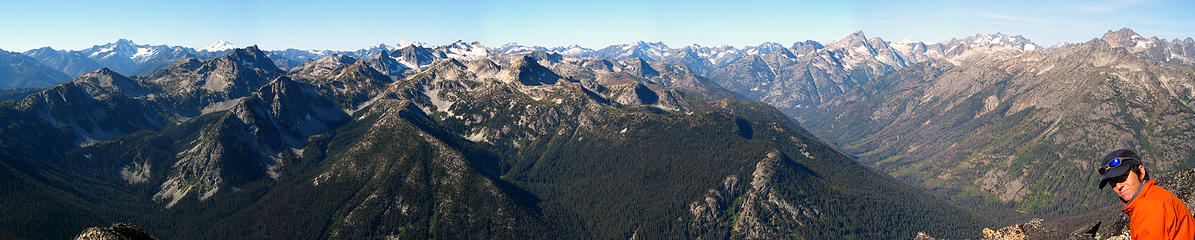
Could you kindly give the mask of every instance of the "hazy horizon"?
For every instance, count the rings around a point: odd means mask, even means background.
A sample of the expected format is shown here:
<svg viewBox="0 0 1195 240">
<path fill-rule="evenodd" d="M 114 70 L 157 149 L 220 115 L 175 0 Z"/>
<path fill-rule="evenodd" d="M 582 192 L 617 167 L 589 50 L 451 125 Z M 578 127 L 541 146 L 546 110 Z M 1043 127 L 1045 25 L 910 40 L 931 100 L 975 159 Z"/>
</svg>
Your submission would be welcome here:
<svg viewBox="0 0 1195 240">
<path fill-rule="evenodd" d="M 938 42 L 982 34 L 1000 33 L 1023 36 L 1046 48 L 1062 42 L 1078 43 L 1102 36 L 1107 31 L 1129 27 L 1146 38 L 1154 36 L 1169 40 L 1195 36 L 1195 18 L 1186 14 L 1195 9 L 1190 2 L 1145 0 L 1074 2 L 1060 1 L 1017 1 L 994 3 L 935 1 L 899 2 L 872 1 L 815 2 L 761 1 L 733 2 L 695 1 L 615 1 L 574 3 L 530 0 L 502 2 L 490 1 L 407 2 L 372 1 L 334 2 L 260 0 L 254 1 L 170 2 L 140 1 L 92 2 L 16 2 L 7 4 L 10 12 L 0 17 L 0 32 L 7 36 L 0 43 L 0 50 L 23 51 L 49 46 L 57 49 L 78 50 L 126 39 L 139 44 L 180 46 L 201 48 L 219 41 L 227 41 L 240 47 L 256 45 L 264 49 L 356 50 L 383 43 L 393 45 L 401 41 L 416 41 L 440 46 L 460 40 L 467 42 L 478 41 L 491 48 L 508 43 L 549 47 L 577 45 L 595 50 L 610 45 L 639 41 L 664 43 L 671 47 L 699 44 L 706 46 L 755 46 L 765 42 L 787 44 L 809 40 L 827 43 L 858 31 L 890 41 Z"/>
</svg>

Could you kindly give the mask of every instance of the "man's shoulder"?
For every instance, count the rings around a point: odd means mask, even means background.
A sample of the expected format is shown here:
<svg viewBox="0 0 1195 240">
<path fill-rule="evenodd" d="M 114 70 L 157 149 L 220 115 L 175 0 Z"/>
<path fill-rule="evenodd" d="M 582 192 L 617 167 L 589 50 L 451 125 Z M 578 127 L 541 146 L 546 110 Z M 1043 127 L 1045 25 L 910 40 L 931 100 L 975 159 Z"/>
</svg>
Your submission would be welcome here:
<svg viewBox="0 0 1195 240">
<path fill-rule="evenodd" d="M 1177 200 L 1182 201 L 1177 198 L 1177 196 L 1172 193 L 1168 190 L 1160 186 L 1152 185 L 1148 195 L 1147 199 L 1162 200 Z"/>
<path fill-rule="evenodd" d="M 1186 208 L 1182 200 L 1178 198 L 1168 190 L 1159 186 L 1154 185 L 1146 197 L 1139 200 L 1143 201 L 1137 206 L 1156 209 L 1161 208 L 1174 208 L 1179 207 Z"/>
</svg>

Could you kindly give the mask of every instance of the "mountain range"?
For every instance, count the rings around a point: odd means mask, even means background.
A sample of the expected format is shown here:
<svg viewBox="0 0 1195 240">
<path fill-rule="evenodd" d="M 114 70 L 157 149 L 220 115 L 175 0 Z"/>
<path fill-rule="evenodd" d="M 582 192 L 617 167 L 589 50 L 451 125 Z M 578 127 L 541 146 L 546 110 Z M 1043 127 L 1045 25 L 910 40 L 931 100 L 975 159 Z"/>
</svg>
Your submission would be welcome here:
<svg viewBox="0 0 1195 240">
<path fill-rule="evenodd" d="M 882 61 L 873 65 L 882 65 L 897 69 L 909 64 L 934 59 L 946 60 L 956 64 L 990 56 L 1006 56 L 1038 50 L 1047 50 L 1070 45 L 1066 43 L 1048 48 L 1042 47 L 1023 37 L 1003 34 L 980 34 L 964 38 L 955 38 L 941 42 L 890 42 L 877 38 L 869 39 L 860 31 L 838 40 L 825 44 L 810 40 L 792 43 L 788 48 L 779 43 L 771 42 L 740 48 L 729 46 L 708 47 L 695 44 L 678 48 L 672 48 L 660 42 L 638 42 L 610 46 L 595 50 L 575 45 L 564 47 L 527 46 L 511 43 L 489 49 L 477 43 L 458 42 L 443 46 L 436 46 L 415 42 L 401 42 L 395 45 L 383 44 L 353 51 L 311 50 L 290 49 L 266 51 L 279 67 L 288 68 L 332 54 L 343 55 L 364 59 L 381 54 L 389 55 L 408 47 L 424 48 L 441 58 L 458 54 L 485 55 L 488 51 L 509 54 L 543 51 L 569 56 L 614 59 L 640 58 L 646 60 L 683 64 L 699 74 L 704 75 L 749 56 L 763 56 L 782 49 L 795 57 L 816 53 L 819 48 L 835 54 L 825 57 L 851 72 L 855 66 L 871 61 Z M 115 42 L 80 50 L 57 50 L 47 47 L 27 51 L 23 54 L 32 57 L 48 67 L 58 69 L 69 76 L 76 77 L 100 67 L 106 67 L 125 75 L 148 75 L 182 58 L 212 58 L 236 46 L 223 40 L 200 49 L 176 46 L 136 44 L 129 40 L 121 39 Z M 1195 61 L 1195 50 L 1191 50 L 1195 40 L 1177 39 L 1169 41 L 1156 38 L 1144 38 L 1128 29 L 1122 29 L 1117 43 L 1147 54 L 1152 59 L 1189 64 Z"/>
<path fill-rule="evenodd" d="M 580 58 L 545 52 L 479 55 L 479 45 L 459 43 L 445 47 L 426 48 L 414 45 L 362 59 L 335 53 L 285 69 L 258 47 L 230 49 L 215 58 L 184 58 L 149 75 L 126 76 L 106 67 L 0 105 L 0 175 L 5 198 L 0 199 L 0 232 L 17 237 L 68 237 L 86 227 L 115 221 L 132 223 L 164 238 L 666 238 L 818 238 L 846 236 L 860 238 L 907 238 L 924 231 L 937 236 L 967 237 L 991 221 L 868 167 L 826 145 L 773 107 L 749 101 L 679 64 L 633 59 Z"/>
<path fill-rule="evenodd" d="M 1195 166 L 1190 139 L 1195 82 L 1195 41 L 1145 38 L 1126 27 L 1087 42 L 1043 47 L 1019 35 L 982 34 L 940 42 L 891 42 L 857 32 L 832 42 L 767 43 L 741 48 L 691 45 L 680 48 L 642 41 L 594 50 L 576 46 L 550 48 L 507 44 L 495 49 L 461 41 L 440 47 L 417 43 L 384 44 L 354 51 L 232 48 L 226 43 L 200 50 L 181 47 L 137 45 L 127 40 L 77 51 L 41 49 L 7 54 L 15 81 L 0 97 L 13 100 L 0 107 L 2 169 L 8 192 L 18 196 L 0 204 L 24 219 L 8 218 L 2 231 L 24 236 L 67 236 L 87 226 L 129 221 L 179 239 L 249 236 L 261 238 L 499 237 L 684 238 L 912 238 L 917 231 L 940 237 L 969 238 L 982 226 L 1034 216 L 1063 217 L 1085 214 L 1115 203 L 1095 190 L 1094 159 L 1115 148 L 1138 148 L 1151 167 L 1163 172 Z M 68 206 L 55 215 L 33 213 L 52 205 Z M 203 231 L 200 223 L 216 223 L 214 231 Z"/>
</svg>

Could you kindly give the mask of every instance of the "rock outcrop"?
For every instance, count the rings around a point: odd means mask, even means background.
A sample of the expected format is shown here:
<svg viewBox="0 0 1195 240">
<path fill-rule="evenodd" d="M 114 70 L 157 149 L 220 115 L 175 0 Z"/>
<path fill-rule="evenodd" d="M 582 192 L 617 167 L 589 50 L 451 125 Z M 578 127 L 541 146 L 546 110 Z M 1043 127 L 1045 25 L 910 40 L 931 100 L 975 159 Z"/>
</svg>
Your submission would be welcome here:
<svg viewBox="0 0 1195 240">
<path fill-rule="evenodd" d="M 144 230 L 134 225 L 122 223 L 114 223 L 112 226 L 108 227 L 99 226 L 88 228 L 74 238 L 76 240 L 147 240 L 156 239 Z"/>
</svg>

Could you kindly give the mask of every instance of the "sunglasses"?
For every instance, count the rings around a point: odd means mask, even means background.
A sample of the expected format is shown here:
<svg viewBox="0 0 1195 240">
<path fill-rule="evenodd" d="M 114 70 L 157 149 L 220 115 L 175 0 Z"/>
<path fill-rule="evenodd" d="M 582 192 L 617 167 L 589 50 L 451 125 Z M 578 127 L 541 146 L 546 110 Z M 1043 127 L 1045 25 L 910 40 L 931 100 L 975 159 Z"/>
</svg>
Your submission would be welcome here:
<svg viewBox="0 0 1195 240">
<path fill-rule="evenodd" d="M 1098 169 L 1098 173 L 1099 172 L 1101 176 L 1106 174 L 1107 171 L 1113 169 L 1122 165 L 1124 159 L 1125 160 L 1129 160 L 1134 158 L 1114 158 L 1106 165 Z"/>
<path fill-rule="evenodd" d="M 1128 178 L 1128 174 L 1124 174 L 1126 175 L 1123 175 L 1106 180 L 1107 183 L 1113 185 L 1126 181 Z"/>
</svg>

